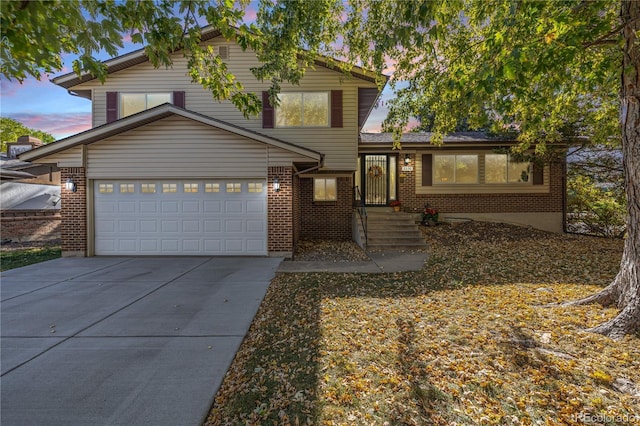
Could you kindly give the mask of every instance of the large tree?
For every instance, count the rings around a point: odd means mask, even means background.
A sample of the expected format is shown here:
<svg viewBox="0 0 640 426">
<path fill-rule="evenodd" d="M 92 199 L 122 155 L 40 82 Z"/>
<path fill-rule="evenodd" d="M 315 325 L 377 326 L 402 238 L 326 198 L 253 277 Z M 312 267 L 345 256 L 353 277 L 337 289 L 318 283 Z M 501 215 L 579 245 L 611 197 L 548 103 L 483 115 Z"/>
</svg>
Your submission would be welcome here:
<svg viewBox="0 0 640 426">
<path fill-rule="evenodd" d="M 552 144 L 570 138 L 593 144 L 622 144 L 627 204 L 627 234 L 619 273 L 610 285 L 595 295 L 573 303 L 598 303 L 619 306 L 619 316 L 591 330 L 616 338 L 638 331 L 640 326 L 640 104 L 639 82 L 640 50 L 638 35 L 640 24 L 640 2 L 625 0 L 619 2 L 582 0 L 555 2 L 501 0 L 417 1 L 408 2 L 382 1 L 369 2 L 356 0 L 350 4 L 345 45 L 352 60 L 358 58 L 368 65 L 381 69 L 386 61 L 395 65 L 394 82 L 402 82 L 386 123 L 398 129 L 403 127 L 411 116 L 426 108 L 433 113 L 433 129 L 441 135 L 451 131 L 462 118 L 468 117 L 471 125 L 480 126 L 490 122 L 495 131 L 517 130 L 519 145 L 514 149 L 521 153 L 534 148 L 536 153 L 544 154 Z M 366 40 L 373 49 L 354 50 L 352 46 L 362 46 Z"/>
<path fill-rule="evenodd" d="M 0 2 L 2 15 L 2 72 L 5 77 L 20 79 L 62 69 L 60 54 L 68 52 L 80 55 L 73 68 L 78 72 L 89 71 L 104 79 L 106 70 L 94 57 L 101 48 L 112 56 L 121 45 L 122 34 L 128 33 L 133 43 L 144 43 L 150 58 L 158 67 L 171 65 L 170 53 L 180 48 L 187 57 L 193 80 L 210 90 L 215 99 L 229 99 L 247 115 L 258 112 L 260 103 L 255 95 L 248 93 L 213 52 L 200 44 L 199 24 L 206 22 L 219 29 L 226 38 L 235 37 L 243 47 L 253 48 L 264 65 L 253 70 L 257 78 L 271 82 L 272 94 L 278 91 L 282 82 L 296 83 L 321 53 L 348 59 L 343 63 L 333 63 L 347 70 L 350 62 L 379 71 L 391 66 L 394 70 L 392 82 L 397 94 L 385 124 L 400 131 L 411 117 L 428 110 L 433 118 L 432 130 L 442 137 L 464 119 L 474 128 L 490 125 L 495 131 L 514 130 L 518 132 L 517 154 L 532 150 L 541 155 L 554 143 L 584 135 L 594 144 L 621 143 L 627 202 L 627 231 L 620 271 L 614 281 L 599 293 L 577 303 L 617 304 L 620 315 L 592 330 L 616 338 L 640 329 L 640 100 L 638 91 L 640 55 L 638 36 L 640 1 L 582 0 L 548 1 L 486 0 L 372 0 L 260 1 L 255 25 L 246 26 L 241 22 L 248 0 L 134 2 L 73 1 L 49 2 Z"/>
<path fill-rule="evenodd" d="M 16 142 L 19 137 L 28 135 L 37 137 L 44 143 L 49 143 L 55 141 L 55 138 L 50 134 L 36 129 L 30 128 L 19 122 L 13 119 L 5 117 L 0 117 L 0 151 L 6 152 L 7 147 L 6 143 Z"/>
</svg>

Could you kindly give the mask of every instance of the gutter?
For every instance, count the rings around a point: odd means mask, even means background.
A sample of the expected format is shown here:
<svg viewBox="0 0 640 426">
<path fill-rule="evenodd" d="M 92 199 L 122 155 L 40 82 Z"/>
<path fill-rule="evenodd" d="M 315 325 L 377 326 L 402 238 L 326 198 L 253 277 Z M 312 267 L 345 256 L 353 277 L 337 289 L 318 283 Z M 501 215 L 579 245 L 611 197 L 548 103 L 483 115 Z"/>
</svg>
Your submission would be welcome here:
<svg viewBox="0 0 640 426">
<path fill-rule="evenodd" d="M 324 159 L 325 155 L 323 154 L 321 154 L 321 158 L 319 164 L 310 168 L 294 173 L 294 177 L 296 177 L 300 175 L 320 169 L 324 164 Z"/>
</svg>

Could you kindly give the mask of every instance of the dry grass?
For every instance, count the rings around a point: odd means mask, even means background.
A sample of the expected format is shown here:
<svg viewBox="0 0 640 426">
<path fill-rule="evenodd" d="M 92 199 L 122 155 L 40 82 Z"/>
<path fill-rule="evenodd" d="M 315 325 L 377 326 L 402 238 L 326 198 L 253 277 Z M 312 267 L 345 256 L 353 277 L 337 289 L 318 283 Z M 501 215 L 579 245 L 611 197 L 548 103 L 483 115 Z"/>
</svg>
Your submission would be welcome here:
<svg viewBox="0 0 640 426">
<path fill-rule="evenodd" d="M 588 237 L 567 237 L 501 225 L 473 223 L 449 227 L 442 226 L 426 230 L 434 252 L 421 272 L 377 275 L 336 274 L 283 274 L 273 281 L 266 298 L 216 398 L 207 424 L 447 425 L 594 424 L 640 425 L 640 397 L 618 389 L 623 381 L 640 384 L 640 339 L 633 335 L 620 342 L 581 331 L 615 315 L 617 311 L 596 306 L 563 308 L 544 305 L 587 295 L 609 282 L 616 273 L 622 249 L 622 242 Z"/>
</svg>

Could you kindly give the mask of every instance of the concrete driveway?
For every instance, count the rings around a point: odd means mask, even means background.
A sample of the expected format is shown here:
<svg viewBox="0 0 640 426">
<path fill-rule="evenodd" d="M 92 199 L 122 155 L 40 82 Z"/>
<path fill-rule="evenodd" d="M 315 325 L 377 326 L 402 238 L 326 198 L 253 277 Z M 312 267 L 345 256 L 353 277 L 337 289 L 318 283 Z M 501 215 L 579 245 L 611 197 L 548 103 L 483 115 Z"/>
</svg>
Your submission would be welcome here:
<svg viewBox="0 0 640 426">
<path fill-rule="evenodd" d="M 1 326 L 1 392 L 0 421 L 5 425 L 197 425 L 203 421 L 226 371 L 243 339 L 281 260 L 272 258 L 203 257 L 123 258 L 63 258 L 2 273 L 0 314 Z"/>
</svg>

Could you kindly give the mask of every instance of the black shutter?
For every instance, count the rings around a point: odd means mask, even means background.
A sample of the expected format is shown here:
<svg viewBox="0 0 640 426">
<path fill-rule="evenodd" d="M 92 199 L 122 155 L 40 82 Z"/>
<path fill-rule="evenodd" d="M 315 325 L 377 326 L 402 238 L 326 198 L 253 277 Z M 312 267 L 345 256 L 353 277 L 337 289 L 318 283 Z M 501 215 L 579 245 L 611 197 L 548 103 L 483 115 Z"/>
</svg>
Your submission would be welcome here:
<svg viewBox="0 0 640 426">
<path fill-rule="evenodd" d="M 274 128 L 274 108 L 271 104 L 269 100 L 269 93 L 266 91 L 262 91 L 262 128 Z"/>
<path fill-rule="evenodd" d="M 343 128 L 343 95 L 342 90 L 331 90 L 331 127 L 336 128 Z"/>
<path fill-rule="evenodd" d="M 534 162 L 533 165 L 533 185 L 543 185 L 544 183 L 544 165 L 536 162 Z"/>
<path fill-rule="evenodd" d="M 106 92 L 106 122 L 109 123 L 116 121 L 118 118 L 118 92 Z"/>
<path fill-rule="evenodd" d="M 432 186 L 433 182 L 432 173 L 432 154 L 422 154 L 422 186 Z"/>
<path fill-rule="evenodd" d="M 173 94 L 173 104 L 178 107 L 183 108 L 185 108 L 185 92 L 183 91 L 174 91 Z"/>
</svg>

